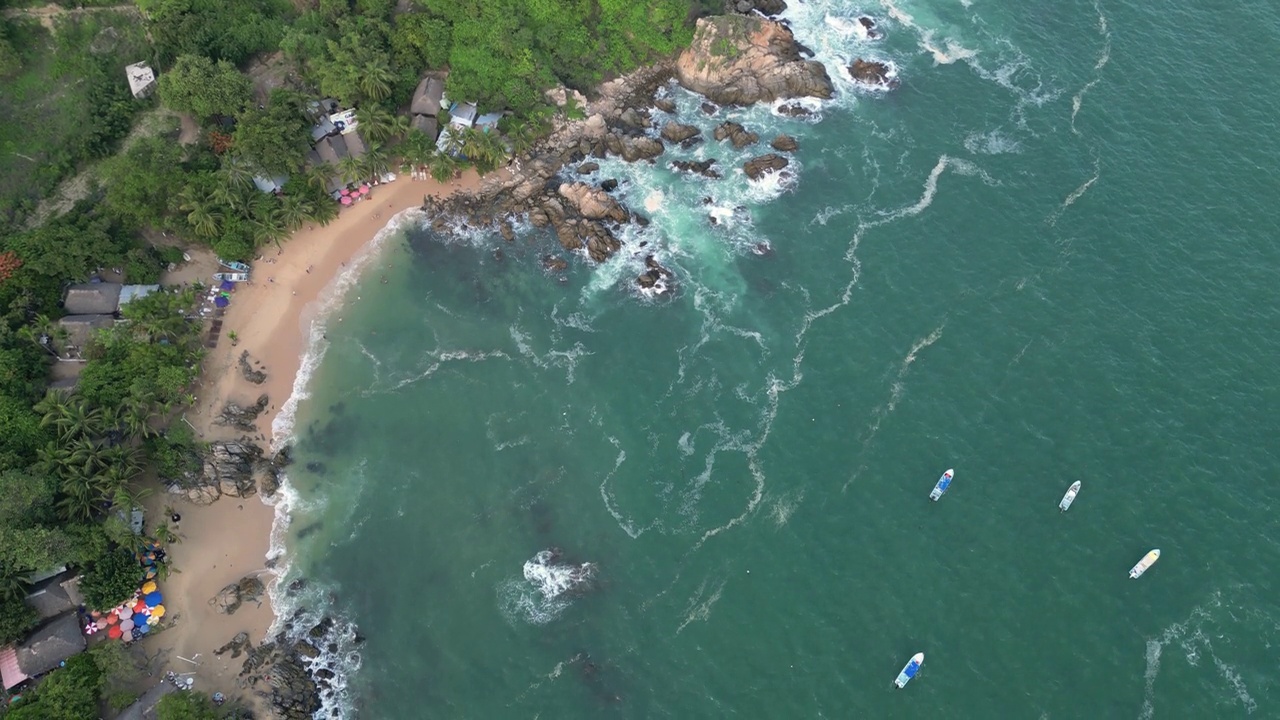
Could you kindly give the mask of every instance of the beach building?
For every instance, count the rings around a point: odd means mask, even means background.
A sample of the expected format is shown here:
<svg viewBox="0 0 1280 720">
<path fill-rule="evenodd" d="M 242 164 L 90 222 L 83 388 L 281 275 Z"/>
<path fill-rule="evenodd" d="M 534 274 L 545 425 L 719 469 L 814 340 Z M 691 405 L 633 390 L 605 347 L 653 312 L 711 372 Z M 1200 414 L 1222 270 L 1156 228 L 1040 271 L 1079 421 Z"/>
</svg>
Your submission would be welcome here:
<svg viewBox="0 0 1280 720">
<path fill-rule="evenodd" d="M 366 152 L 366 148 L 362 138 L 358 132 L 352 132 L 341 136 L 341 139 L 345 141 L 349 154 L 356 157 L 362 157 Z"/>
<path fill-rule="evenodd" d="M 467 128 L 474 126 L 478 113 L 477 105 L 474 103 L 454 103 L 449 107 L 450 123 L 457 126 Z"/>
<path fill-rule="evenodd" d="M 71 286 L 67 291 L 64 301 L 64 308 L 70 315 L 91 314 L 112 314 L 116 312 L 119 306 L 121 292 L 123 285 L 119 283 L 86 283 Z"/>
<path fill-rule="evenodd" d="M 6 689 L 14 687 L 29 679 L 37 677 L 52 670 L 69 658 L 85 650 L 87 644 L 75 612 L 67 612 L 38 628 L 19 645 L 0 648 L 0 674 Z"/>
<path fill-rule="evenodd" d="M 137 62 L 126 67 L 126 74 L 132 94 L 136 98 L 143 98 L 149 96 L 155 89 L 157 84 L 155 72 L 144 62 Z"/>
<path fill-rule="evenodd" d="M 257 189 L 265 193 L 274 193 L 282 190 L 285 184 L 289 180 L 287 176 L 282 175 L 275 177 L 271 177 L 253 176 L 252 181 Z"/>
<path fill-rule="evenodd" d="M 410 106 L 410 113 L 416 116 L 438 116 L 441 107 L 444 94 L 444 82 L 441 78 L 434 76 L 429 76 L 422 79 L 416 89 Z"/>
<path fill-rule="evenodd" d="M 438 121 L 436 117 L 421 115 L 414 115 L 410 124 L 411 128 L 419 131 L 423 133 L 432 140 L 437 139 L 438 129 Z"/>
<path fill-rule="evenodd" d="M 38 614 L 41 620 L 47 620 L 76 609 L 84 602 L 79 590 L 80 575 L 64 572 L 34 585 L 26 597 L 26 601 Z"/>
<path fill-rule="evenodd" d="M 474 127 L 482 130 L 488 132 L 496 130 L 500 121 L 505 113 L 497 112 L 499 113 L 490 113 L 478 116 L 475 120 Z"/>
<path fill-rule="evenodd" d="M 113 315 L 105 314 L 68 315 L 58 321 L 59 332 L 53 340 L 54 348 L 61 359 L 78 360 L 83 359 L 83 353 L 91 340 L 98 331 L 112 327 L 116 321 Z"/>
</svg>

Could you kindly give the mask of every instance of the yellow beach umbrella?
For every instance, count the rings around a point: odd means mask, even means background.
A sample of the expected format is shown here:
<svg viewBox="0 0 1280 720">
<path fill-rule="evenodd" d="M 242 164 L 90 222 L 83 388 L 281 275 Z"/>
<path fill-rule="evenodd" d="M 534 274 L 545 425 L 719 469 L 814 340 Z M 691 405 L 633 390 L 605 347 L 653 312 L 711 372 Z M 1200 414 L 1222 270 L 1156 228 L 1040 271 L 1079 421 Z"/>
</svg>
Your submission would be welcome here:
<svg viewBox="0 0 1280 720">
<path fill-rule="evenodd" d="M 148 581 L 141 587 L 141 593 L 145 595 L 156 591 L 157 587 L 156 583 L 152 581 Z"/>
<path fill-rule="evenodd" d="M 165 607 L 162 605 L 157 605 L 151 609 L 151 617 L 163 617 L 165 613 Z"/>
</svg>

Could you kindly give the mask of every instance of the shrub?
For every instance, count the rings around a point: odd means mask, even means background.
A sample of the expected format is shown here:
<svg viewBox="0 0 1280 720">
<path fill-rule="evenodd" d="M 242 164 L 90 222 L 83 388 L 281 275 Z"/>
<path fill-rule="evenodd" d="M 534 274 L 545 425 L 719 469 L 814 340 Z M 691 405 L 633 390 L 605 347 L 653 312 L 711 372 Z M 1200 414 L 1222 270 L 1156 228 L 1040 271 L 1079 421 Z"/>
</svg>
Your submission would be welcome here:
<svg viewBox="0 0 1280 720">
<path fill-rule="evenodd" d="M 118 548 L 107 553 L 91 565 L 84 575 L 80 587 L 87 606 L 94 609 L 109 609 L 128 599 L 139 586 L 143 576 L 141 566 L 132 552 L 124 548 Z"/>
</svg>

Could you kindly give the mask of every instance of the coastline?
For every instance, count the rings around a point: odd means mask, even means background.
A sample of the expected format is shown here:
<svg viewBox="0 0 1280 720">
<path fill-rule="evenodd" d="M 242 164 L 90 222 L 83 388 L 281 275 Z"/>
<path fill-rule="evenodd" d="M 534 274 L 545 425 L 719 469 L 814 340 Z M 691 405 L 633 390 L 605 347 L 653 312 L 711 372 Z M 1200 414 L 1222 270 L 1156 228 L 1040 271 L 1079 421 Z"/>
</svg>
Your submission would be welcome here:
<svg viewBox="0 0 1280 720">
<path fill-rule="evenodd" d="M 247 435 L 233 427 L 215 425 L 214 420 L 228 401 L 247 406 L 264 393 L 270 398 L 249 438 L 270 456 L 287 442 L 290 418 L 306 380 L 300 373 L 305 359 L 313 352 L 310 329 L 322 314 L 348 268 L 386 228 L 422 206 L 425 196 L 442 197 L 479 188 L 480 178 L 473 170 L 448 183 L 404 178 L 376 187 L 370 199 L 345 209 L 330 225 L 308 227 L 296 232 L 278 248 L 268 246 L 253 264 L 253 282 L 238 285 L 223 319 L 223 332 L 217 346 L 207 353 L 193 408 L 184 416 L 202 442 L 234 441 Z M 146 502 L 154 518 L 169 507 L 183 518 L 173 526 L 182 540 L 169 549 L 174 573 L 162 584 L 174 622 L 166 630 L 142 641 L 147 654 L 161 660 L 160 674 L 167 670 L 194 677 L 196 688 L 211 693 L 216 691 L 262 711 L 259 694 L 238 682 L 244 658 L 213 654 L 243 631 L 254 646 L 265 641 L 277 620 L 270 598 L 276 576 L 274 565 L 282 549 L 275 545 L 287 524 L 279 491 L 269 498 L 225 496 L 205 506 L 194 503 L 181 494 L 157 493 Z M 222 614 L 211 601 L 224 588 L 248 576 L 258 577 L 268 589 L 261 598 L 243 603 L 233 614 Z M 268 378 L 260 385 L 249 382 L 240 371 L 239 358 L 244 350 Z M 233 330 L 238 337 L 234 346 L 229 338 Z"/>
</svg>

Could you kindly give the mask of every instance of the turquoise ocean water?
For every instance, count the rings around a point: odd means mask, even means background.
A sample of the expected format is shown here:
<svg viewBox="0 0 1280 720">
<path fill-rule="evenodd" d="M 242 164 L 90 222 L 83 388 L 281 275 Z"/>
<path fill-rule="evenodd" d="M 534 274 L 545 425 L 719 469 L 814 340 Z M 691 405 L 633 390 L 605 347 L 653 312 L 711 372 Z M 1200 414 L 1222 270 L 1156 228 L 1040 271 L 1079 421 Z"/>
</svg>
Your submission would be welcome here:
<svg viewBox="0 0 1280 720">
<path fill-rule="evenodd" d="M 650 229 L 628 231 L 630 250 L 644 240 L 678 276 L 672 296 L 647 298 L 633 288 L 644 255 L 625 252 L 599 268 L 575 259 L 562 284 L 537 259 L 558 248 L 548 234 L 526 228 L 512 245 L 482 234 L 440 238 L 407 222 L 349 275 L 321 326 L 291 423 L 300 461 L 290 469 L 289 576 L 311 580 L 304 592 L 276 598 L 281 611 L 329 612 L 357 624 L 366 642 L 340 647 L 324 661 L 344 672 L 330 701 L 342 718 L 1280 718 L 1280 549 L 1278 440 L 1280 104 L 1273 64 L 1280 37 L 1276 3 L 900 0 L 896 2 L 794 1 L 786 16 L 832 72 L 856 55 L 893 61 L 903 84 L 890 94 L 861 91 L 837 76 L 838 96 L 809 121 L 782 118 L 766 106 L 701 116 L 697 98 L 673 89 L 682 120 L 708 128 L 732 118 L 768 139 L 787 131 L 801 143 L 787 177 L 752 185 L 738 171 L 716 181 L 679 176 L 659 166 L 601 163 L 631 207 L 660 202 Z M 663 157 L 717 157 L 725 169 L 763 151 L 707 144 Z M 848 21 L 863 11 L 879 17 L 887 38 L 872 43 L 852 35 Z M 557 594 L 573 563 L 591 562 L 591 590 Z M 922 673 L 901 692 L 890 681 L 915 651 L 927 653 Z M 1126 570 L 1154 546 L 1164 558 L 1138 582 Z M 935 479 L 951 466 L 958 477 L 939 504 L 926 500 Z M 1074 479 L 1084 488 L 1069 514 L 1056 503 Z M 534 560 L 550 547 L 562 550 L 559 568 Z"/>
</svg>

